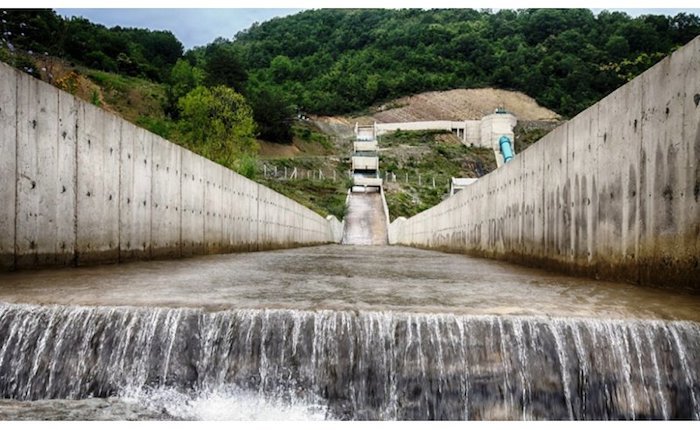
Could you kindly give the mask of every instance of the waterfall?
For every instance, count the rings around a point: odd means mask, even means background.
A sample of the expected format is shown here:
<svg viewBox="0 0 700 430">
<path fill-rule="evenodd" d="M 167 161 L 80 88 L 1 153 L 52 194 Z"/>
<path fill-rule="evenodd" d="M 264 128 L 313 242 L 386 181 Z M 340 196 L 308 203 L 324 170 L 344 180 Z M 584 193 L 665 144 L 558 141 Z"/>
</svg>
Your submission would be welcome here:
<svg viewBox="0 0 700 430">
<path fill-rule="evenodd" d="M 0 398 L 21 400 L 107 398 L 151 390 L 180 393 L 212 393 L 233 388 L 271 398 L 307 399 L 324 404 L 329 418 L 346 419 L 623 419 L 675 418 L 700 419 L 700 323 L 684 321 L 553 318 L 538 316 L 482 316 L 378 312 L 272 310 L 230 310 L 211 313 L 197 309 L 15 305 L 0 303 Z"/>
</svg>

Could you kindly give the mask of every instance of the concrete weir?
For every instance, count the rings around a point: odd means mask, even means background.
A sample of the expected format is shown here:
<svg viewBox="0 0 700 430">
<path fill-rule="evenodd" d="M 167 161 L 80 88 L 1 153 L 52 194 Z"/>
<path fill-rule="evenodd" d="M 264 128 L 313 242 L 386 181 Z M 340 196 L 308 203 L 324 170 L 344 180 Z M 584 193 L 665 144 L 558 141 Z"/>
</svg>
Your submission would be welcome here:
<svg viewBox="0 0 700 430">
<path fill-rule="evenodd" d="M 558 128 L 505 165 L 444 202 L 409 219 L 399 218 L 390 225 L 389 234 L 390 243 L 467 253 L 562 270 L 566 272 L 641 284 L 658 285 L 700 292 L 700 140 L 700 41 L 698 37 L 644 73 Z"/>
<path fill-rule="evenodd" d="M 325 245 L 305 248 L 84 267 L 1 273 L 0 283 L 0 419 L 209 419 L 271 419 L 269 410 L 282 411 L 273 417 L 289 421 L 288 409 L 297 410 L 301 419 L 358 420 L 503 420 L 700 419 L 700 295 L 578 278 L 496 261 L 405 247 Z"/>
<path fill-rule="evenodd" d="M 0 62 L 0 226 L 0 270 L 176 257 L 237 251 L 251 251 L 338 242 L 342 227 L 336 218 L 325 219 L 307 208 L 271 190 L 39 80 Z"/>
</svg>

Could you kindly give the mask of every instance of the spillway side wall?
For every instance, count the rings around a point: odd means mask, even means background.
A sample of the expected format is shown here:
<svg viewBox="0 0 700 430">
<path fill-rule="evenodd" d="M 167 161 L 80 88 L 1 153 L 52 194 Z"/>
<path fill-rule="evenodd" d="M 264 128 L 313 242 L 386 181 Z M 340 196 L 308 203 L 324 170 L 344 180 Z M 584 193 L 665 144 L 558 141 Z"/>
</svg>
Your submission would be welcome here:
<svg viewBox="0 0 700 430">
<path fill-rule="evenodd" d="M 393 243 L 470 254 L 559 269 L 565 272 L 641 284 L 658 285 L 700 292 L 700 37 L 695 39 L 638 77 L 556 129 L 508 163 L 442 203 L 407 220 L 399 219 L 392 223 L 389 236 Z"/>
<path fill-rule="evenodd" d="M 253 251 L 337 242 L 336 225 L 305 207 L 247 178 L 133 125 L 110 113 L 0 62 L 0 270 L 162 258 L 242 251 Z"/>
</svg>

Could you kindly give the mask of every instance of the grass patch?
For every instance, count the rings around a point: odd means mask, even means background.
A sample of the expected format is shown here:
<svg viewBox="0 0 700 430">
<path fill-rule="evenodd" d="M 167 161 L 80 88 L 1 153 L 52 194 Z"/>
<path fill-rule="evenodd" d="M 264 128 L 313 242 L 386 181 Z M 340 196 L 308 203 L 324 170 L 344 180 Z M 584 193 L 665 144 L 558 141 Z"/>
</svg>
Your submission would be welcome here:
<svg viewBox="0 0 700 430">
<path fill-rule="evenodd" d="M 100 87 L 104 102 L 124 118 L 135 123 L 143 121 L 142 117 L 163 118 L 163 104 L 165 100 L 165 84 L 159 84 L 140 78 L 125 76 L 97 70 L 87 69 L 82 73 Z"/>
<path fill-rule="evenodd" d="M 325 152 L 333 149 L 333 143 L 330 136 L 312 127 L 308 124 L 301 123 L 297 123 L 292 126 L 293 136 L 297 139 L 297 143 L 301 143 L 301 147 L 305 143 L 320 147 Z"/>
<path fill-rule="evenodd" d="M 258 178 L 259 182 L 320 214 L 321 216 L 333 215 L 340 220 L 344 218 L 346 211 L 345 200 L 350 183 L 348 179 L 337 180 L 334 182 L 330 179 L 309 179 L 305 178 L 285 181 L 276 179 L 266 178 Z"/>
<path fill-rule="evenodd" d="M 264 177 L 263 168 L 259 165 L 257 181 L 324 216 L 331 214 L 342 220 L 345 215 L 345 201 L 351 182 L 346 173 L 349 167 L 347 164 L 336 159 L 332 160 L 328 157 L 292 157 L 288 158 L 267 159 L 263 162 L 267 167 L 267 178 Z M 296 167 L 298 176 L 293 179 L 284 179 L 285 167 L 288 178 Z M 320 169 L 324 175 L 319 180 L 318 173 Z M 275 166 L 277 170 L 278 177 L 273 177 Z M 335 171 L 335 180 L 332 176 Z M 311 177 L 306 176 L 311 172 Z"/>
<path fill-rule="evenodd" d="M 407 131 L 398 130 L 394 132 L 384 135 L 379 138 L 379 147 L 395 147 L 401 145 L 416 146 L 429 145 L 435 142 L 436 136 L 444 135 L 447 132 L 440 130 L 429 130 Z"/>
<path fill-rule="evenodd" d="M 176 132 L 177 128 L 175 122 L 166 118 L 159 118 L 140 115 L 136 121 L 136 125 L 146 129 L 166 139 L 172 139 L 177 137 Z"/>
<path fill-rule="evenodd" d="M 390 181 L 385 183 L 387 203 L 392 221 L 398 217 L 410 217 L 439 203 L 448 196 L 451 177 L 480 177 L 496 168 L 496 162 L 492 149 L 467 147 L 448 131 L 399 131 L 382 136 L 380 144 L 384 149 L 380 154 L 380 165 L 383 172 L 389 171 L 396 175 L 396 182 Z"/>
<path fill-rule="evenodd" d="M 516 154 L 523 151 L 549 133 L 564 122 L 562 121 L 523 121 L 518 123 L 514 129 L 515 145 Z"/>
</svg>

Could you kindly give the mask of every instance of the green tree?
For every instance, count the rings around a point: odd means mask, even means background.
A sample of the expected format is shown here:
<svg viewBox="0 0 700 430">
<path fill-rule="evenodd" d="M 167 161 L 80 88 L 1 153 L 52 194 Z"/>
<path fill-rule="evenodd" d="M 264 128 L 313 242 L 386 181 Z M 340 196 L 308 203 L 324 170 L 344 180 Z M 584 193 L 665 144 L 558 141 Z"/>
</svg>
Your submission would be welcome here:
<svg viewBox="0 0 700 430">
<path fill-rule="evenodd" d="M 206 83 L 209 86 L 225 85 L 232 88 L 238 92 L 243 92 L 245 87 L 245 83 L 248 79 L 248 75 L 243 66 L 235 49 L 224 39 L 219 38 L 205 48 L 205 61 Z"/>
<path fill-rule="evenodd" d="M 675 47 L 700 33 L 699 19 L 693 15 L 679 15 L 674 18 L 652 15 L 633 18 L 623 13 L 602 11 L 597 17 L 588 9 L 540 9 L 487 11 L 465 10 L 324 10 L 305 11 L 295 15 L 262 23 L 236 35 L 233 45 L 240 54 L 240 58 L 258 86 L 283 90 L 289 99 L 317 114 L 337 114 L 365 108 L 375 103 L 421 91 L 464 87 L 503 86 L 522 91 L 535 98 L 542 104 L 565 115 L 573 115 L 616 88 L 622 82 L 608 64 L 630 61 L 640 65 L 648 63 L 636 60 L 642 52 L 654 58 L 657 52 L 667 54 Z"/>
<path fill-rule="evenodd" d="M 270 70 L 272 74 L 273 80 L 277 83 L 281 83 L 291 77 L 293 72 L 293 67 L 292 63 L 288 57 L 283 55 L 279 55 L 273 59 L 270 65 Z"/>
<path fill-rule="evenodd" d="M 630 49 L 629 44 L 625 38 L 619 35 L 612 35 L 608 40 L 605 45 L 605 50 L 608 54 L 612 60 L 618 60 L 628 57 Z"/>
<path fill-rule="evenodd" d="M 273 87 L 266 87 L 249 91 L 249 98 L 254 114 L 254 118 L 259 128 L 259 138 L 278 143 L 291 143 L 292 139 L 292 134 L 291 125 L 293 118 L 294 112 L 288 100 L 282 91 Z"/>
<path fill-rule="evenodd" d="M 197 67 L 192 66 L 186 59 L 178 59 L 170 73 L 169 84 L 166 90 L 166 100 L 164 108 L 166 114 L 175 119 L 179 118 L 178 100 L 198 86 L 203 85 L 205 76 L 203 70 Z"/>
<path fill-rule="evenodd" d="M 244 155 L 256 154 L 258 148 L 254 138 L 256 127 L 251 109 L 243 96 L 232 89 L 224 86 L 218 86 L 211 88 L 199 86 L 180 99 L 178 104 L 181 111 L 179 124 L 180 130 L 192 150 L 227 167 L 235 167 L 236 160 Z"/>
<path fill-rule="evenodd" d="M 189 62 L 183 59 L 179 59 L 172 68 L 169 81 L 173 89 L 173 94 L 178 98 L 182 97 L 193 89 L 203 84 L 205 76 L 203 70 L 196 67 L 191 66 Z"/>
</svg>

